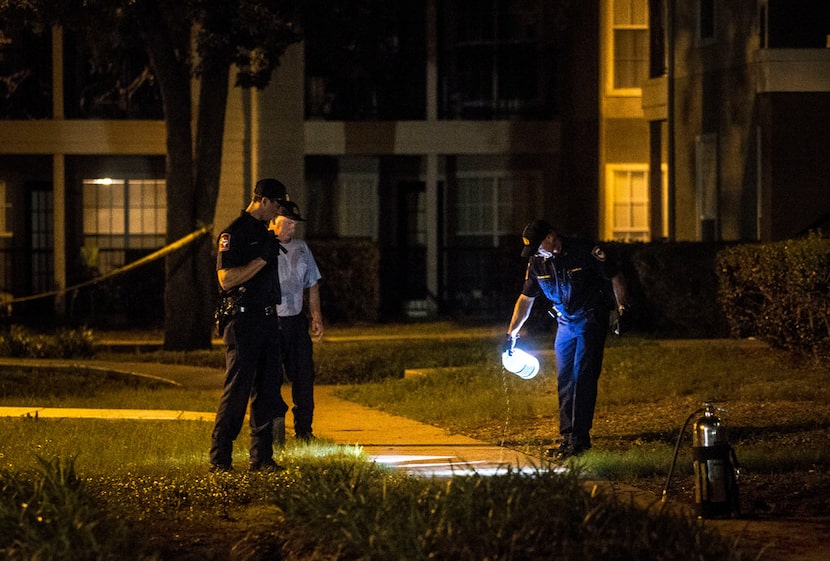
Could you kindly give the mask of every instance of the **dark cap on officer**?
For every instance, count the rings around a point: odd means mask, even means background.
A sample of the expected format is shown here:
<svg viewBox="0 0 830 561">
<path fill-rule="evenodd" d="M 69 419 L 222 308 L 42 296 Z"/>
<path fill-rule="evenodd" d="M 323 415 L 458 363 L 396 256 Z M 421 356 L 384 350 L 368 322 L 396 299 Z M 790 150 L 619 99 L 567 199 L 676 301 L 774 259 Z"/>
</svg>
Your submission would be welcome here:
<svg viewBox="0 0 830 561">
<path fill-rule="evenodd" d="M 547 222 L 543 220 L 536 220 L 526 225 L 522 232 L 523 243 L 524 245 L 521 255 L 526 258 L 534 255 L 537 251 L 541 243 L 553 230 L 552 226 Z"/>
<path fill-rule="evenodd" d="M 260 179 L 255 185 L 254 192 L 254 196 L 258 196 L 270 199 L 269 200 L 282 202 L 288 200 L 286 188 L 282 182 L 272 178 L 266 178 L 264 179 Z"/>
<path fill-rule="evenodd" d="M 280 203 L 280 209 L 278 212 L 278 216 L 283 216 L 290 219 L 294 221 L 306 221 L 301 215 L 297 204 L 292 201 L 286 201 Z"/>
</svg>

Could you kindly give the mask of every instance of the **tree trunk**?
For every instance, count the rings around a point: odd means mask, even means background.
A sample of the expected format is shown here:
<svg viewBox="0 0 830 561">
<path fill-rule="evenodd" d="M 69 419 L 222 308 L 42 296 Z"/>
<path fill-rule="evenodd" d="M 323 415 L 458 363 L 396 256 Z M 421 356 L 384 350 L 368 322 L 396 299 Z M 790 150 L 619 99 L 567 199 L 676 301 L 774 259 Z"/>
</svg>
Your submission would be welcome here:
<svg viewBox="0 0 830 561">
<path fill-rule="evenodd" d="M 194 185 L 194 211 L 198 226 L 211 224 L 214 218 L 219 188 L 225 119 L 229 85 L 230 59 L 222 52 L 214 52 L 203 56 L 202 65 L 196 138 Z M 218 297 L 218 285 L 216 277 L 215 235 L 211 234 L 200 239 L 194 246 L 193 276 L 195 280 L 192 286 L 198 301 L 193 309 L 194 320 L 192 345 L 196 348 L 209 348 L 213 332 L 213 310 Z M 218 232 L 225 224 L 214 225 L 214 232 Z"/>
<path fill-rule="evenodd" d="M 167 138 L 166 177 L 167 193 L 167 244 L 171 243 L 206 225 L 197 214 L 197 194 L 195 183 L 192 124 L 191 78 L 188 62 L 190 55 L 190 38 L 164 19 L 158 11 L 155 3 L 144 4 L 146 19 L 141 26 L 146 49 L 158 81 L 163 101 Z M 212 279 L 204 274 L 205 260 L 209 258 L 210 244 L 206 236 L 167 256 L 165 264 L 164 331 L 164 347 L 169 350 L 189 350 L 211 347 L 212 325 L 207 311 L 214 301 L 206 297 Z"/>
<path fill-rule="evenodd" d="M 195 242 L 166 256 L 166 264 L 164 338 L 164 348 L 170 350 L 187 350 L 211 348 L 212 325 L 205 310 L 212 307 L 215 299 L 207 297 L 213 279 L 204 272 L 209 258 L 211 244 L 208 237 L 203 237 Z M 196 214 L 194 175 L 194 162 L 192 151 L 190 86 L 188 77 L 186 88 L 180 85 L 172 95 L 179 98 L 178 103 L 181 112 L 167 113 L 166 118 L 168 139 L 167 146 L 167 242 L 172 242 L 203 226 Z"/>
<path fill-rule="evenodd" d="M 211 224 L 214 218 L 218 196 L 230 70 L 238 49 L 232 39 L 234 28 L 228 25 L 240 3 L 223 2 L 205 5 L 204 19 L 199 20 L 199 44 L 198 53 L 191 48 L 196 41 L 194 30 L 184 17 L 186 12 L 171 8 L 182 4 L 148 0 L 135 4 L 139 28 L 162 94 L 167 134 L 167 244 Z M 210 348 L 214 331 L 213 312 L 218 296 L 215 262 L 215 234 L 210 234 L 166 256 L 164 347 L 169 350 L 188 350 Z M 200 79 L 198 109 L 194 147 L 191 88 L 191 67 L 197 70 Z M 281 55 L 287 45 L 300 39 L 289 22 L 282 27 L 276 55 Z M 261 75 L 252 85 L 265 86 L 270 71 L 264 81 Z M 215 224 L 214 232 L 224 228 Z"/>
<path fill-rule="evenodd" d="M 189 83 L 186 89 L 179 83 L 172 95 L 176 96 L 181 104 L 187 103 L 188 107 L 180 113 L 167 114 L 168 134 L 168 243 L 213 222 L 218 196 L 230 65 L 230 59 L 222 50 L 203 53 L 199 86 L 199 102 L 196 128 L 195 151 L 191 152 L 191 140 L 186 144 L 177 142 L 179 138 L 191 138 L 191 101 Z M 168 255 L 165 300 L 165 348 L 169 350 L 189 350 L 210 348 L 214 331 L 213 312 L 218 296 L 215 266 L 214 241 L 215 236 L 211 233 L 178 252 Z M 187 181 L 188 188 L 170 190 L 170 180 L 177 184 Z M 187 121 L 179 116 L 187 114 Z"/>
</svg>

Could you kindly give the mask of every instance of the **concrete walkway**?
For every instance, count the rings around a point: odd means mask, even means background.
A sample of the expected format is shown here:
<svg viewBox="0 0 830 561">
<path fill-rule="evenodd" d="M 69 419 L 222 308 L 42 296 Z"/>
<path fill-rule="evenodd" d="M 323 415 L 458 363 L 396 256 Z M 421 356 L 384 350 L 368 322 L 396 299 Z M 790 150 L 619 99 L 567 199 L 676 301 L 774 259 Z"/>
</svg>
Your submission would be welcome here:
<svg viewBox="0 0 830 561">
<path fill-rule="evenodd" d="M 510 449 L 485 443 L 462 435 L 452 434 L 443 429 L 359 405 L 334 396 L 334 386 L 317 386 L 315 393 L 315 410 L 314 431 L 317 436 L 341 445 L 358 445 L 378 463 L 403 469 L 412 474 L 445 475 L 471 473 L 490 474 L 511 470 L 531 472 L 541 468 L 542 461 Z M 40 360 L 0 358 L 0 366 L 69 368 L 122 373 L 154 379 L 189 388 L 221 391 L 225 374 L 222 370 L 202 367 L 138 362 L 110 362 L 94 360 Z M 0 417 L 141 419 L 146 420 L 192 420 L 213 422 L 215 412 L 163 410 L 21 407 L 0 407 Z M 290 410 L 287 426 L 292 426 Z"/>
</svg>

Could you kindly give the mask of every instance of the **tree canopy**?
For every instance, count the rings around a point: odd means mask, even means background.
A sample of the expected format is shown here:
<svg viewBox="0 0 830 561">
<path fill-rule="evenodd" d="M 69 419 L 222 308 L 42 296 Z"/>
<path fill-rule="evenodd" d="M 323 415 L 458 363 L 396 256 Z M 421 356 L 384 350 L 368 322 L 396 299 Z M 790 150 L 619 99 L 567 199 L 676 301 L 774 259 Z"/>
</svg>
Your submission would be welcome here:
<svg viewBox="0 0 830 561">
<path fill-rule="evenodd" d="M 300 2 L 280 0 L 0 0 L 0 29 L 27 28 L 44 34 L 56 25 L 74 33 L 90 55 L 92 64 L 105 64 L 111 53 L 127 46 L 137 46 L 145 51 L 161 93 L 167 132 L 166 178 L 167 186 L 167 242 L 172 242 L 212 222 L 218 194 L 226 106 L 231 67 L 236 67 L 236 85 L 261 88 L 268 84 L 275 69 L 288 46 L 301 40 L 300 23 Z M 215 276 L 211 254 L 212 240 L 205 239 L 167 257 L 165 268 L 165 346 L 170 349 L 209 348 L 213 334 L 212 309 L 215 298 Z M 195 128 L 192 87 L 197 86 Z"/>
<path fill-rule="evenodd" d="M 234 84 L 246 88 L 262 88 L 268 85 L 287 47 L 303 39 L 303 28 L 318 28 L 323 41 L 341 49 L 366 48 L 366 29 L 383 27 L 390 3 L 377 0 L 0 0 L 0 29 L 25 29 L 47 34 L 53 26 L 60 26 L 82 42 L 91 64 L 105 66 L 116 51 L 135 48 L 143 50 L 160 91 L 167 134 L 166 174 L 167 196 L 167 240 L 169 244 L 213 222 L 218 195 L 225 118 L 231 71 L 235 70 Z M 212 309 L 217 296 L 211 238 L 203 237 L 200 241 L 165 257 L 165 347 L 172 350 L 210 348 L 213 332 Z"/>
</svg>

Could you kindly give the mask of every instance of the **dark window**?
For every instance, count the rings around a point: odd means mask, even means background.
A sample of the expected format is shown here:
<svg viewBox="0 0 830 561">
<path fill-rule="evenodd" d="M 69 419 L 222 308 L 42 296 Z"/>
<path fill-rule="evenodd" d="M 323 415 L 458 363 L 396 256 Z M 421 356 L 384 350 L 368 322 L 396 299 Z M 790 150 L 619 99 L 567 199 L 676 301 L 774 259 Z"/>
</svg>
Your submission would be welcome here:
<svg viewBox="0 0 830 561">
<path fill-rule="evenodd" d="M 830 0 L 768 0 L 765 25 L 766 35 L 765 48 L 799 48 L 822 49 L 827 47 L 830 34 Z"/>
<path fill-rule="evenodd" d="M 648 3 L 649 15 L 648 19 L 649 23 L 649 41 L 650 45 L 649 60 L 649 76 L 653 78 L 662 76 L 666 74 L 668 69 L 668 57 L 666 41 L 667 8 L 666 4 L 666 0 L 655 0 Z"/>
<path fill-rule="evenodd" d="M 714 39 L 715 35 L 715 0 L 700 0 L 699 27 L 699 33 L 700 39 Z"/>
<path fill-rule="evenodd" d="M 511 2 L 504 0 L 473 1 L 469 0 L 449 0 L 442 4 L 440 19 L 439 57 L 440 71 L 440 116 L 444 118 L 491 119 L 522 117 L 533 118 L 549 117 L 553 113 L 554 51 L 550 38 L 552 17 L 548 12 L 548 3 L 538 0 Z"/>
<path fill-rule="evenodd" d="M 42 119 L 51 117 L 52 107 L 51 37 L 49 33 L 39 36 L 24 32 L 8 32 L 0 31 L 0 119 Z"/>
<path fill-rule="evenodd" d="M 64 105 L 67 118 L 112 119 L 163 119 L 163 110 L 160 92 L 146 55 L 143 50 L 136 48 L 111 52 L 104 58 L 93 57 L 70 33 L 66 32 L 64 43 L 65 88 Z"/>
<path fill-rule="evenodd" d="M 354 10 L 325 8 L 325 13 L 316 15 L 307 26 L 305 38 L 306 76 L 306 117 L 331 120 L 414 120 L 426 118 L 426 57 L 425 0 L 406 0 L 404 1 L 376 3 L 377 12 L 367 16 Z"/>
<path fill-rule="evenodd" d="M 54 287 L 54 263 L 53 259 L 54 247 L 54 219 L 53 194 L 51 186 L 33 188 L 29 192 L 29 214 L 28 218 L 29 224 L 30 260 L 31 265 L 32 293 L 36 294 L 51 291 Z"/>
</svg>

